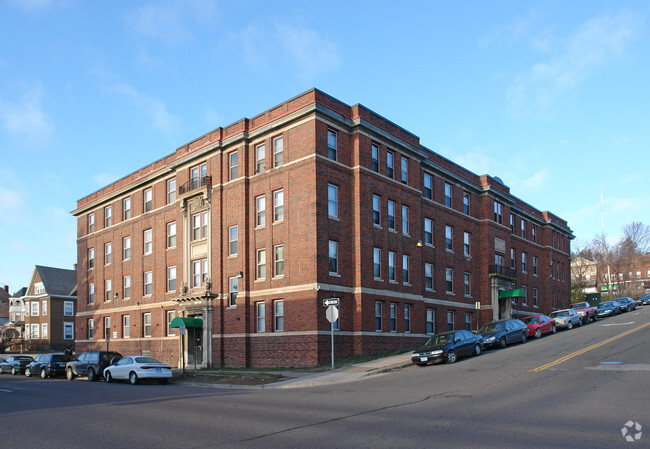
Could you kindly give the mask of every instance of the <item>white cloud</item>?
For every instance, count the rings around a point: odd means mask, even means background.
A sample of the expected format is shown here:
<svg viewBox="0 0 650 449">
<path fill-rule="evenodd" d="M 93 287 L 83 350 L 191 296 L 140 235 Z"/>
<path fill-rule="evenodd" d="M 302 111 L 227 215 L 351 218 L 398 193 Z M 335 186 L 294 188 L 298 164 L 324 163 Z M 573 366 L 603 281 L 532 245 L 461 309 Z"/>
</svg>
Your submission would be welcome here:
<svg viewBox="0 0 650 449">
<path fill-rule="evenodd" d="M 645 20 L 643 16 L 622 9 L 617 15 L 605 15 L 588 20 L 563 41 L 559 43 L 560 47 L 549 59 L 538 62 L 517 77 L 507 91 L 508 106 L 513 113 L 518 114 L 529 111 L 547 111 L 553 104 L 558 96 L 576 87 L 599 68 L 608 64 L 620 57 L 624 52 L 627 46 L 641 34 Z"/>
<path fill-rule="evenodd" d="M 104 187 L 115 182 L 117 180 L 121 178 L 121 176 L 107 173 L 98 173 L 92 177 L 94 183 L 100 187 Z"/>
<path fill-rule="evenodd" d="M 150 119 L 153 127 L 170 134 L 178 130 L 180 126 L 180 122 L 178 118 L 172 114 L 168 112 L 164 102 L 154 97 L 146 95 L 141 93 L 131 86 L 125 83 L 117 83 L 108 87 L 108 91 L 125 96 L 140 112 Z"/>
<path fill-rule="evenodd" d="M 524 189 L 529 190 L 539 190 L 543 188 L 549 178 L 549 174 L 547 170 L 543 169 L 535 173 L 531 176 L 521 180 L 521 184 Z"/>
<path fill-rule="evenodd" d="M 40 145 L 49 140 L 54 130 L 54 126 L 50 118 L 44 110 L 42 103 L 43 91 L 40 85 L 36 85 L 24 91 L 22 97 L 19 101 L 14 103 L 6 102 L 0 102 L 0 122 L 4 130 L 8 133 L 18 137 L 20 142 L 29 146 Z"/>
</svg>

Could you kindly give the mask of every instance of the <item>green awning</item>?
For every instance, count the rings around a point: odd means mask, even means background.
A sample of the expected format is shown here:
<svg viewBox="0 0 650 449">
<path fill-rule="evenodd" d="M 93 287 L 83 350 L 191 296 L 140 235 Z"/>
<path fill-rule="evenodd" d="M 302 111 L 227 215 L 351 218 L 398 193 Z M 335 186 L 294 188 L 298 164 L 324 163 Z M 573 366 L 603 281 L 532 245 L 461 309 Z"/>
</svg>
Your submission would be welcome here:
<svg viewBox="0 0 650 449">
<path fill-rule="evenodd" d="M 203 326 L 202 319 L 198 318 L 176 317 L 171 321 L 169 328 L 179 328 L 184 325 L 186 328 L 200 328 Z"/>
<path fill-rule="evenodd" d="M 524 296 L 523 291 L 523 289 L 512 289 L 514 290 L 509 290 L 499 291 L 499 298 L 511 298 L 522 297 Z"/>
</svg>

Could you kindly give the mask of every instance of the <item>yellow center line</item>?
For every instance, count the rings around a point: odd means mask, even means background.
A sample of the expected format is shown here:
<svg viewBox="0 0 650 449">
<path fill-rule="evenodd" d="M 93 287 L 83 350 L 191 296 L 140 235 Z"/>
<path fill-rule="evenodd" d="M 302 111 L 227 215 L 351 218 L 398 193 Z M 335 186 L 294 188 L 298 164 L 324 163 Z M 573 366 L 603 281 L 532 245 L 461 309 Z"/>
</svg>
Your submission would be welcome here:
<svg viewBox="0 0 650 449">
<path fill-rule="evenodd" d="M 644 328 L 650 326 L 650 322 L 645 324 L 629 330 L 618 335 L 575 352 L 567 355 L 561 358 L 554 361 L 530 370 L 528 372 L 539 372 L 552 367 L 560 364 L 570 359 L 575 357 L 613 341 L 628 335 Z"/>
</svg>

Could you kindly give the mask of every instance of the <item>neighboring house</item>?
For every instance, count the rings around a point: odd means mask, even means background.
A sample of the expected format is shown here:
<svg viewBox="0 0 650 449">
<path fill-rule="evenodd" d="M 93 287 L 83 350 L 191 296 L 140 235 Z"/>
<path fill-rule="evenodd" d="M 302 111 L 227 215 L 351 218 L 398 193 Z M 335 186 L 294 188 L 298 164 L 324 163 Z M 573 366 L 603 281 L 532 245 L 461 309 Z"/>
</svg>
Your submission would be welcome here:
<svg viewBox="0 0 650 449">
<path fill-rule="evenodd" d="M 570 303 L 570 244 L 573 234 L 565 220 L 515 197 L 500 179 L 487 175 L 478 175 L 423 146 L 417 136 L 361 105 L 348 105 L 314 88 L 264 112 L 209 132 L 152 163 L 79 200 L 73 214 L 77 219 L 78 282 L 77 351 L 107 347 L 120 352 L 149 354 L 176 366 L 180 358 L 203 367 L 311 366 L 330 363 L 330 328 L 323 299 L 339 298 L 339 320 L 334 323 L 336 358 L 416 348 L 432 333 L 450 329 L 473 329 L 487 321 L 517 314 L 549 313 Z M 181 355 L 178 322 L 186 327 Z"/>
<path fill-rule="evenodd" d="M 9 322 L 14 324 L 16 326 L 24 326 L 25 310 L 23 298 L 27 291 L 27 287 L 23 287 L 9 297 Z"/>
<path fill-rule="evenodd" d="M 607 293 L 611 290 L 614 297 L 621 296 L 631 296 L 635 298 L 646 292 L 650 292 L 650 254 L 627 259 L 623 259 L 616 261 L 606 260 L 599 263 L 578 257 L 571 262 L 572 282 L 580 284 L 586 294 L 598 292 Z"/>
<path fill-rule="evenodd" d="M 0 288 L 0 324 L 8 323 L 9 319 L 9 299 L 11 295 L 9 293 L 9 286 L 5 284 L 4 288 Z"/>
<path fill-rule="evenodd" d="M 25 309 L 25 328 L 24 337 L 31 350 L 43 350 L 62 351 L 69 347 L 74 348 L 74 322 L 76 310 L 76 281 L 77 275 L 75 270 L 48 267 L 36 265 L 27 292 L 22 298 Z"/>
</svg>

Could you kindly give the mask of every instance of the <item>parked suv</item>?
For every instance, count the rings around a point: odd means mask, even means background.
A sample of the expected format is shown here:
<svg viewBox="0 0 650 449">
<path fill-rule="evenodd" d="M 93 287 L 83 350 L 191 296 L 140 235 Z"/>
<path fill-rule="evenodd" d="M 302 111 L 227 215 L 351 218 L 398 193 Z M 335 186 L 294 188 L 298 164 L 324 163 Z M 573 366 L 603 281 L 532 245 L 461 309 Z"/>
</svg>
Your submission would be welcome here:
<svg viewBox="0 0 650 449">
<path fill-rule="evenodd" d="M 122 357 L 119 353 L 115 352 L 99 351 L 89 351 L 81 354 L 77 359 L 70 361 L 66 364 L 66 376 L 68 380 L 72 380 L 78 376 L 87 376 L 89 381 L 93 381 L 97 380 L 103 376 L 103 372 L 106 367 L 110 365 L 111 360 L 117 357 L 118 359 Z"/>
<path fill-rule="evenodd" d="M 40 375 L 40 377 L 44 379 L 50 376 L 64 375 L 67 362 L 71 361 L 71 357 L 64 354 L 56 353 L 51 354 L 44 354 L 36 356 L 35 360 L 25 367 L 25 376 L 30 377 L 33 375 Z"/>
</svg>

